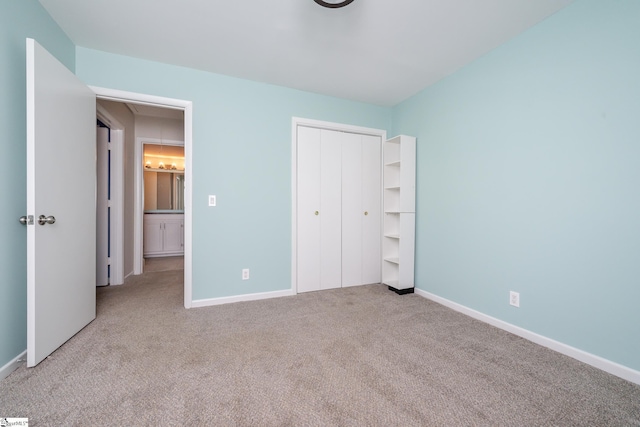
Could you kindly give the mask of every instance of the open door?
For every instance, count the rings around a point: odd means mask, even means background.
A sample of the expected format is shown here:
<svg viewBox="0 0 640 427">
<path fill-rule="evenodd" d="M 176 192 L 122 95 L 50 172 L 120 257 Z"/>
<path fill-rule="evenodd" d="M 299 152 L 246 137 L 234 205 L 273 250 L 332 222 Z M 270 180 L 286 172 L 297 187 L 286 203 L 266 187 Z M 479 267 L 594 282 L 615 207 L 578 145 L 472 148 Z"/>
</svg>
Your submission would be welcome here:
<svg viewBox="0 0 640 427">
<path fill-rule="evenodd" d="M 95 94 L 72 73 L 33 39 L 27 39 L 27 298 L 27 367 L 35 366 L 94 319 L 96 314 L 96 130 L 95 125 L 96 115 Z"/>
</svg>

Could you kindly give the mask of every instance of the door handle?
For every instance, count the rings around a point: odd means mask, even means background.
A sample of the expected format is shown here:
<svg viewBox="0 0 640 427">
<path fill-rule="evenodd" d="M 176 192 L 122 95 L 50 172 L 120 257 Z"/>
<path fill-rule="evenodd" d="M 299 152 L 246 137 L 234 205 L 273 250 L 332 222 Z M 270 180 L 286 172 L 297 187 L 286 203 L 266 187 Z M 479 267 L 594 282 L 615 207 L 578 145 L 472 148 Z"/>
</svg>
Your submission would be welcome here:
<svg viewBox="0 0 640 427">
<path fill-rule="evenodd" d="M 40 215 L 38 218 L 38 223 L 41 225 L 49 224 L 53 224 L 57 221 L 56 220 L 54 216 L 48 216 Z"/>
<path fill-rule="evenodd" d="M 22 216 L 19 218 L 19 222 L 24 225 L 33 225 L 34 223 L 34 219 L 33 215 L 29 215 L 27 216 Z"/>
</svg>

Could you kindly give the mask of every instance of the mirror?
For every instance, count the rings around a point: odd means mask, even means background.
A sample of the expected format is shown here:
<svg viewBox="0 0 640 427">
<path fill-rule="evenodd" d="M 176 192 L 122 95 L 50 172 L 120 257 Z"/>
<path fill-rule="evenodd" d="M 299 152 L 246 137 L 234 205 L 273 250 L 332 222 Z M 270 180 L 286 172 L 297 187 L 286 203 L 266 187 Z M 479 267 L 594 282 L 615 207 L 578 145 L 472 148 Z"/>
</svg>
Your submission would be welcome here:
<svg viewBox="0 0 640 427">
<path fill-rule="evenodd" d="M 171 211 L 184 211 L 184 146 L 179 146 L 148 144 L 144 144 L 144 212 Z"/>
<path fill-rule="evenodd" d="M 144 171 L 144 208 L 145 212 L 149 211 L 168 210 L 184 210 L 184 172 L 164 172 Z"/>
</svg>

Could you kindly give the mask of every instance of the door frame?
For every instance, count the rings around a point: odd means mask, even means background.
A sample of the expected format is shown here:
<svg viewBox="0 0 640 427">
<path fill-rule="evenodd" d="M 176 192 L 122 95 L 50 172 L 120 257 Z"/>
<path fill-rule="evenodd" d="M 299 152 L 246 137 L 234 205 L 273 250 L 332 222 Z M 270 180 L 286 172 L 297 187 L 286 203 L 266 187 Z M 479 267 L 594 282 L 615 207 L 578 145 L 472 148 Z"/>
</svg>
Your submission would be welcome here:
<svg viewBox="0 0 640 427">
<path fill-rule="evenodd" d="M 297 294 L 297 227 L 298 223 L 297 214 L 297 152 L 298 134 L 297 130 L 299 126 L 311 127 L 321 129 L 366 135 L 377 136 L 381 138 L 381 144 L 387 140 L 387 131 L 385 130 L 331 122 L 296 117 L 292 117 L 292 155 L 291 160 L 292 164 L 291 168 L 292 172 L 291 178 L 292 204 L 292 233 L 291 286 L 292 291 Z M 380 168 L 382 172 L 382 157 L 381 155 Z M 382 196 L 382 185 L 380 191 Z"/>
<path fill-rule="evenodd" d="M 179 146 L 185 147 L 185 141 L 172 140 L 160 138 L 142 137 L 136 137 L 135 148 L 135 168 L 134 207 L 134 214 L 135 218 L 134 223 L 134 274 L 142 274 L 144 271 L 144 171 L 143 165 L 144 161 L 144 145 L 147 144 Z M 186 147 L 185 149 L 185 182 L 186 180 Z"/>
<path fill-rule="evenodd" d="M 193 144 L 192 137 L 193 105 L 192 101 L 176 99 L 112 89 L 93 86 L 89 86 L 96 94 L 97 98 L 116 102 L 144 104 L 164 108 L 184 110 L 184 137 L 185 157 L 184 234 L 184 308 L 192 308 L 192 192 L 193 188 L 192 157 Z M 142 211 L 140 206 L 140 212 L 134 213 L 134 236 L 141 240 L 142 232 Z M 134 274 L 142 274 L 142 268 L 136 273 L 136 261 L 142 258 L 142 245 L 134 245 Z M 136 182 L 140 182 L 143 173 L 141 165 L 135 167 L 136 173 Z"/>
<path fill-rule="evenodd" d="M 109 237 L 112 250 L 110 260 L 110 285 L 120 285 L 124 283 L 124 131 L 124 126 L 113 117 L 103 106 L 96 104 L 96 115 L 99 120 L 109 127 L 110 131 L 111 171 L 111 197 L 110 201 L 111 221 L 111 232 Z"/>
</svg>

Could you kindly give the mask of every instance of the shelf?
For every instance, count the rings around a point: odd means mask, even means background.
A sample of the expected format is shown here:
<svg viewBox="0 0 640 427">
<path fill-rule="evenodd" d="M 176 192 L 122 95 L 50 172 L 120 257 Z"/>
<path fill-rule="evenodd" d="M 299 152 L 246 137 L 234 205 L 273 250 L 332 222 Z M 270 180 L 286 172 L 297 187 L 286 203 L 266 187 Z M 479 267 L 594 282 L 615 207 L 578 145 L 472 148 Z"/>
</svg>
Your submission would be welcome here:
<svg viewBox="0 0 640 427">
<path fill-rule="evenodd" d="M 382 270 L 383 283 L 397 292 L 414 288 L 415 242 L 415 138 L 406 136 L 399 136 L 385 142 L 383 146 L 383 230 L 382 253 L 383 257 Z"/>
</svg>

